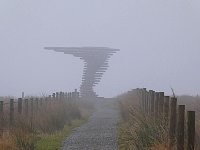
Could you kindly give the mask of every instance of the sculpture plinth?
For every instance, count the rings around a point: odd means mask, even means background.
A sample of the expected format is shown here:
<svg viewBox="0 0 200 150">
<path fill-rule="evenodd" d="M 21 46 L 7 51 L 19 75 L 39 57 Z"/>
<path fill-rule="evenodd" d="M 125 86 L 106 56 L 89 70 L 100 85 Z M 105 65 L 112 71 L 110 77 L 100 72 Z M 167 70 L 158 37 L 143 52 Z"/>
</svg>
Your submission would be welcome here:
<svg viewBox="0 0 200 150">
<path fill-rule="evenodd" d="M 105 47 L 45 47 L 45 49 L 49 50 L 53 50 L 57 52 L 64 52 L 64 54 L 71 54 L 76 57 L 78 57 L 84 61 L 84 69 L 82 79 L 82 83 L 80 89 L 80 96 L 83 98 L 93 98 L 98 96 L 94 91 L 93 89 L 95 85 L 97 85 L 100 81 L 103 75 L 103 74 L 107 69 L 109 67 L 108 62 L 111 56 L 118 51 L 120 50 L 116 49 L 113 49 Z"/>
</svg>

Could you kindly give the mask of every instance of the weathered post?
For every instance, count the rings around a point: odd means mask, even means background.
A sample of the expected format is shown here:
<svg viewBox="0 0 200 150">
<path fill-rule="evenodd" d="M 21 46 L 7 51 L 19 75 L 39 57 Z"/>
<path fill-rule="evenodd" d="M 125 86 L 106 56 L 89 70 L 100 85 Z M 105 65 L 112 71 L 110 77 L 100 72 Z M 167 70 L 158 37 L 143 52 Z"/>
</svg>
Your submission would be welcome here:
<svg viewBox="0 0 200 150">
<path fill-rule="evenodd" d="M 18 98 L 18 113 L 21 114 L 22 114 L 22 98 Z"/>
<path fill-rule="evenodd" d="M 151 105 L 150 100 L 150 94 L 148 90 L 146 94 L 147 100 L 147 113 L 149 116 L 151 111 L 150 110 L 150 103 Z"/>
<path fill-rule="evenodd" d="M 67 99 L 70 100 L 70 92 L 68 92 L 67 95 Z"/>
<path fill-rule="evenodd" d="M 68 96 L 69 96 L 67 91 L 66 94 L 66 99 L 68 102 L 69 98 Z"/>
<path fill-rule="evenodd" d="M 67 92 L 65 92 L 64 95 L 64 99 L 66 102 L 67 98 Z"/>
<path fill-rule="evenodd" d="M 54 92 L 52 95 L 54 102 L 56 98 L 56 94 Z"/>
<path fill-rule="evenodd" d="M 1 101 L 0 102 L 0 137 L 3 137 L 3 128 L 4 124 L 3 113 L 3 103 L 5 102 Z"/>
<path fill-rule="evenodd" d="M 48 97 L 44 97 L 44 101 L 45 109 L 48 105 L 48 99 L 49 101 Z"/>
<path fill-rule="evenodd" d="M 75 100 L 78 100 L 78 93 L 76 88 L 74 92 L 75 94 Z"/>
<path fill-rule="evenodd" d="M 177 107 L 176 109 L 177 105 L 177 98 L 172 98 L 171 101 L 170 108 L 171 106 L 170 113 L 170 122 L 169 137 L 169 148 L 172 149 L 174 147 L 176 139 L 175 140 L 176 134 L 176 129 L 177 113 Z"/>
<path fill-rule="evenodd" d="M 75 100 L 75 92 L 72 92 L 72 99 Z"/>
<path fill-rule="evenodd" d="M 43 103 L 43 98 L 40 98 L 40 107 L 42 107 Z"/>
<path fill-rule="evenodd" d="M 28 99 L 25 99 L 24 102 L 24 112 L 27 116 L 28 114 L 28 106 L 29 108 L 28 103 Z"/>
<path fill-rule="evenodd" d="M 9 121 L 10 127 L 13 126 L 14 118 L 14 99 L 10 99 L 10 123 Z"/>
<path fill-rule="evenodd" d="M 149 90 L 147 93 L 148 106 L 147 104 L 147 114 L 150 115 L 151 115 L 151 94 Z"/>
<path fill-rule="evenodd" d="M 60 93 L 56 92 L 56 100 L 59 100 L 59 94 Z"/>
<path fill-rule="evenodd" d="M 160 117 L 163 117 L 164 101 L 164 92 L 159 92 L 159 113 Z"/>
<path fill-rule="evenodd" d="M 47 102 L 48 106 L 50 106 L 51 107 L 53 102 L 52 101 L 52 96 L 50 94 L 48 97 L 48 101 Z"/>
<path fill-rule="evenodd" d="M 144 105 L 145 109 L 144 113 L 147 114 L 148 112 L 148 100 L 147 91 L 145 91 L 144 93 L 145 97 L 144 102 L 145 107 Z"/>
<path fill-rule="evenodd" d="M 142 110 L 142 97 L 141 90 L 139 89 L 137 89 L 137 92 L 136 90 L 139 102 L 140 109 Z"/>
<path fill-rule="evenodd" d="M 35 107 L 37 113 L 39 106 L 39 99 L 37 98 L 35 100 L 36 106 Z"/>
<path fill-rule="evenodd" d="M 30 105 L 31 109 L 31 119 L 33 117 L 34 109 L 34 105 L 33 100 L 35 99 L 31 98 L 30 101 L 31 107 Z"/>
<path fill-rule="evenodd" d="M 157 91 L 155 94 L 155 119 L 159 118 L 158 117 L 158 113 L 159 99 L 159 93 Z"/>
<path fill-rule="evenodd" d="M 145 112 L 145 96 L 146 88 L 144 88 L 141 90 L 142 94 L 142 110 L 144 114 Z"/>
<path fill-rule="evenodd" d="M 169 96 L 165 96 L 164 101 L 165 99 L 164 104 L 164 118 L 166 125 L 167 126 L 168 126 L 169 118 L 169 109 L 170 97 Z"/>
<path fill-rule="evenodd" d="M 154 112 L 155 104 L 155 91 L 151 90 L 150 93 L 151 99 L 150 97 L 151 101 L 151 115 L 154 116 Z"/>
<path fill-rule="evenodd" d="M 24 91 L 23 93 L 22 91 L 22 99 L 24 99 L 25 95 Z"/>
<path fill-rule="evenodd" d="M 62 100 L 65 101 L 65 94 L 66 93 L 62 92 Z"/>
<path fill-rule="evenodd" d="M 73 93 L 69 92 L 69 99 L 72 100 L 72 94 Z"/>
<path fill-rule="evenodd" d="M 188 117 L 187 128 L 188 138 L 187 142 L 188 140 L 187 146 L 187 150 L 194 150 L 195 146 L 195 111 L 188 111 L 187 113 Z"/>
<path fill-rule="evenodd" d="M 179 105 L 178 108 L 178 117 L 177 132 L 177 150 L 184 150 L 184 133 L 185 117 L 185 105 Z"/>
<path fill-rule="evenodd" d="M 60 92 L 59 95 L 59 99 L 61 102 L 62 98 L 62 92 Z"/>
</svg>

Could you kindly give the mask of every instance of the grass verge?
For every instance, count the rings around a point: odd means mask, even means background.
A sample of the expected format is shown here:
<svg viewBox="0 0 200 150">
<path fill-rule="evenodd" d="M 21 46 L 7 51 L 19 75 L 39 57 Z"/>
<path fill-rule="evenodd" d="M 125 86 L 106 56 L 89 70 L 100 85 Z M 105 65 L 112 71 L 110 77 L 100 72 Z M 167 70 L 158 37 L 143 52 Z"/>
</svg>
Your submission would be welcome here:
<svg viewBox="0 0 200 150">
<path fill-rule="evenodd" d="M 39 139 L 36 145 L 36 150 L 58 150 L 62 145 L 63 140 L 72 132 L 74 128 L 78 127 L 87 121 L 86 117 L 85 119 L 77 119 L 72 121 L 71 124 L 66 124 L 63 130 L 55 132 L 56 133 L 50 134 L 43 134 L 39 136 Z"/>
<path fill-rule="evenodd" d="M 120 100 L 121 120 L 119 127 L 118 144 L 119 142 L 119 150 L 169 150 L 168 145 L 169 141 L 169 123 L 165 122 L 163 118 L 155 118 L 150 115 L 144 115 L 140 108 L 139 101 L 137 94 L 138 93 L 130 92 L 119 96 Z M 200 129 L 199 131 L 200 123 L 200 106 L 200 97 L 182 96 L 179 99 L 178 104 L 182 104 L 186 105 L 186 111 L 189 110 L 195 110 L 196 112 L 196 143 L 195 148 L 196 150 L 200 150 Z M 176 149 L 176 146 L 172 149 Z M 187 135 L 187 132 L 184 133 Z M 185 130 L 186 131 L 186 127 Z"/>
</svg>

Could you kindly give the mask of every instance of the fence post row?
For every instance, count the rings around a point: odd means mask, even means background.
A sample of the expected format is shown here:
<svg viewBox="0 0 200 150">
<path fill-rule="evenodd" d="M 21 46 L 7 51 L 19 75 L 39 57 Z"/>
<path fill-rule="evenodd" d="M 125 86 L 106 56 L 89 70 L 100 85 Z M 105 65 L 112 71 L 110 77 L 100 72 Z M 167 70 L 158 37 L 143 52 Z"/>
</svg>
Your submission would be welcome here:
<svg viewBox="0 0 200 150">
<path fill-rule="evenodd" d="M 165 126 L 168 131 L 169 129 L 169 148 L 171 149 L 175 148 L 175 143 L 176 145 L 176 149 L 179 150 L 184 150 L 185 143 L 185 126 L 186 128 L 185 121 L 185 105 L 178 105 L 178 114 L 177 111 L 177 98 L 174 97 L 170 98 L 169 96 L 165 96 L 163 92 L 156 92 L 152 90 L 147 91 L 146 88 L 142 88 L 144 89 L 137 89 L 136 92 L 138 94 L 141 101 L 141 107 L 144 114 L 148 114 L 153 115 L 155 119 L 159 117 L 160 119 L 164 119 Z M 187 150 L 194 150 L 195 148 L 195 111 L 188 111 L 187 114 Z"/>
<path fill-rule="evenodd" d="M 18 98 L 16 104 L 17 107 L 15 108 L 15 104 L 14 99 L 10 99 L 9 102 L 10 103 L 4 103 L 4 101 L 0 101 L 0 137 L 3 137 L 3 130 L 5 127 L 9 127 L 12 128 L 14 124 L 15 118 L 15 109 L 18 114 L 17 116 L 20 115 L 22 115 L 22 113 L 27 116 L 29 116 L 32 121 L 33 118 L 36 111 L 37 114 L 39 110 L 41 110 L 48 105 L 50 105 L 54 102 L 63 102 L 66 100 L 78 100 L 79 96 L 79 94 L 77 91 L 77 89 L 76 88 L 74 92 L 57 92 L 52 94 L 47 97 L 33 98 L 32 96 L 29 100 L 29 98 L 25 98 L 24 93 L 24 91 L 22 94 L 22 98 Z M 8 113 L 8 117 L 6 118 L 4 118 L 4 105 L 5 105 L 8 104 L 9 106 Z M 8 119 L 8 123 L 7 125 L 7 121 Z"/>
<path fill-rule="evenodd" d="M 164 119 L 166 126 L 169 131 L 169 148 L 172 149 L 176 143 L 177 150 L 184 150 L 185 134 L 185 105 L 178 105 L 178 114 L 177 111 L 177 98 L 172 97 L 170 102 L 170 97 L 164 95 L 164 92 L 156 92 L 152 90 L 147 91 L 145 87 L 144 89 L 139 89 L 133 90 L 138 94 L 141 101 L 141 107 L 144 114 L 154 116 L 155 119 L 159 117 L 159 118 Z M 17 106 L 17 110 L 19 114 L 25 113 L 27 116 L 29 112 L 29 104 L 30 106 L 31 120 L 33 116 L 34 110 L 38 111 L 39 105 L 39 99 L 40 101 L 40 109 L 44 103 L 46 105 L 47 103 L 58 102 L 58 100 L 64 101 L 65 100 L 76 100 L 79 96 L 77 90 L 73 92 L 57 92 L 44 98 L 34 98 L 36 99 L 30 98 L 30 105 L 28 99 L 18 98 Z M 195 111 L 188 111 L 187 114 L 187 150 L 195 150 Z M 3 116 L 4 106 L 4 102 L 0 100 L 0 137 L 4 136 L 3 135 L 4 120 Z M 9 120 L 9 127 L 12 127 L 14 122 L 14 99 L 10 99 Z M 168 127 L 169 124 L 169 129 Z"/>
</svg>

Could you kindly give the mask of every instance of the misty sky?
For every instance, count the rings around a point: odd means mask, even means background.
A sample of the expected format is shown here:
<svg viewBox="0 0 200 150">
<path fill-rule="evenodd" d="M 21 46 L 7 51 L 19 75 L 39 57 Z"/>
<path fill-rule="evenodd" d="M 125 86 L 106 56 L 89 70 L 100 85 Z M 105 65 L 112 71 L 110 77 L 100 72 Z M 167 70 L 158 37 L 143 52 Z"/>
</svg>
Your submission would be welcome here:
<svg viewBox="0 0 200 150">
<path fill-rule="evenodd" d="M 0 0 L 0 43 L 1 47 L 0 52 L 0 95 L 11 95 L 20 96 L 22 91 L 29 95 L 39 95 L 43 93 L 48 94 L 55 91 L 70 91 L 80 86 L 83 66 L 83 62 L 74 56 L 44 50 L 43 47 L 50 46 L 102 46 L 106 47 L 117 48 L 121 50 L 111 58 L 110 67 L 103 77 L 101 83 L 94 89 L 99 95 L 108 97 L 117 95 L 128 90 L 139 87 L 146 87 L 171 94 L 170 87 L 173 87 L 177 94 L 190 94 L 195 95 L 200 92 L 200 0 L 13 0 Z"/>
</svg>

